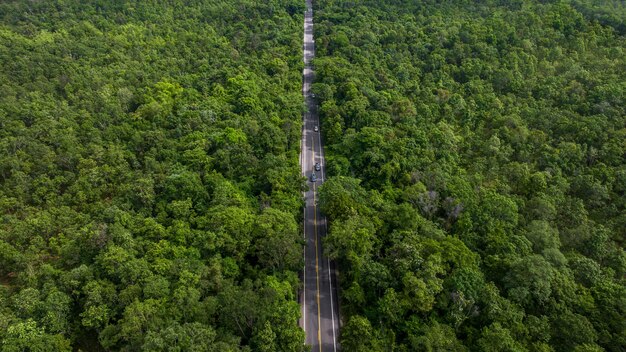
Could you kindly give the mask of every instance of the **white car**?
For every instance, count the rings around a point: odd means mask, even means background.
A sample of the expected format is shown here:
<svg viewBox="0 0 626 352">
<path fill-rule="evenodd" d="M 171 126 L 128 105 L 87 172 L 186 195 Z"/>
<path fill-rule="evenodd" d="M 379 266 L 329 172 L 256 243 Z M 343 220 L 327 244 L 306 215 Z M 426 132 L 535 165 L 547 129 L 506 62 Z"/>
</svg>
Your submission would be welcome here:
<svg viewBox="0 0 626 352">
<path fill-rule="evenodd" d="M 318 126 L 315 126 L 314 128 L 314 132 L 318 132 L 319 130 Z"/>
</svg>

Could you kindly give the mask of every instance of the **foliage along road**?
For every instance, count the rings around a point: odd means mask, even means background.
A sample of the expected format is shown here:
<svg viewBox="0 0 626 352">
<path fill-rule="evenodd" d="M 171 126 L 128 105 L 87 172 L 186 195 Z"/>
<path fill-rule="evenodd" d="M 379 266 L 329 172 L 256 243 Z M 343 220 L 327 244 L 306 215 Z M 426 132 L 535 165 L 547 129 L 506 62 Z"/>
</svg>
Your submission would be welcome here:
<svg viewBox="0 0 626 352">
<path fill-rule="evenodd" d="M 305 264 L 303 276 L 304 286 L 301 299 L 303 312 L 301 321 L 301 325 L 306 333 L 306 344 L 311 346 L 311 351 L 338 351 L 337 341 L 339 324 L 335 273 L 333 264 L 323 254 L 321 239 L 326 235 L 327 225 L 316 204 L 316 196 L 317 188 L 324 180 L 324 159 L 320 133 L 315 127 L 320 125 L 315 100 L 310 90 L 313 77 L 311 61 L 315 54 L 313 35 L 312 5 L 310 0 L 306 0 L 307 7 L 304 24 L 304 45 L 303 52 L 305 66 L 303 72 L 303 93 L 307 107 L 307 111 L 304 116 L 301 146 L 301 159 L 302 173 L 308 178 L 309 188 L 305 193 L 304 226 L 304 235 L 306 243 L 304 254 L 304 260 Z M 315 163 L 319 163 L 321 168 L 317 173 L 317 182 L 311 182 L 311 175 L 314 171 Z"/>
</svg>

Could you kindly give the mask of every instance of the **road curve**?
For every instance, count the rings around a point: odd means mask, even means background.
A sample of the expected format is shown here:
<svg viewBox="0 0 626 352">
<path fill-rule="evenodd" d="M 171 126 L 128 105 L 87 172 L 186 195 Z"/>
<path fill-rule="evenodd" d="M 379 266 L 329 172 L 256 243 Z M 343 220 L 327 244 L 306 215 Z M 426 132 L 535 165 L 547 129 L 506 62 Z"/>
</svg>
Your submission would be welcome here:
<svg viewBox="0 0 626 352">
<path fill-rule="evenodd" d="M 304 194 L 305 201 L 304 216 L 304 236 L 306 243 L 304 253 L 303 288 L 300 299 L 302 306 L 302 318 L 300 323 L 306 334 L 306 344 L 311 346 L 311 352 L 335 352 L 339 350 L 338 339 L 339 320 L 338 313 L 338 305 L 334 265 L 323 254 L 322 239 L 326 234 L 327 227 L 326 220 L 316 205 L 317 189 L 325 178 L 325 166 L 322 142 L 319 131 L 315 131 L 316 125 L 320 127 L 316 101 L 310 90 L 313 79 L 313 72 L 311 61 L 315 54 L 313 34 L 313 13 L 311 0 L 306 0 L 306 8 L 304 24 L 304 44 L 303 51 L 304 63 L 302 91 L 308 111 L 304 114 L 301 147 L 301 160 L 302 173 L 307 177 L 309 188 Z M 320 163 L 321 171 L 316 172 L 317 182 L 311 182 L 311 174 L 314 170 L 315 163 Z"/>
</svg>

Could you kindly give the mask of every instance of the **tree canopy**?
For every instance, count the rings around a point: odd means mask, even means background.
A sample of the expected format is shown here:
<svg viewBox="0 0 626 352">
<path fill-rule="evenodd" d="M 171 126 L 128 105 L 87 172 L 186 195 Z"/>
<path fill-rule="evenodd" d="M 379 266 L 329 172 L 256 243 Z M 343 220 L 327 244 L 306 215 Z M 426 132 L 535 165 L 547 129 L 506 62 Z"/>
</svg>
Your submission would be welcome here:
<svg viewBox="0 0 626 352">
<path fill-rule="evenodd" d="M 329 178 L 320 191 L 320 205 L 331 221 L 324 248 L 339 262 L 340 298 L 344 324 L 340 341 L 348 350 L 437 351 L 623 351 L 626 346 L 626 281 L 626 256 L 623 247 L 626 236 L 626 112 L 624 4 L 614 1 L 369 1 L 318 0 L 316 4 L 316 83 L 312 86 L 320 105 L 321 130 L 325 141 Z"/>
<path fill-rule="evenodd" d="M 0 351 L 140 350 L 153 351 L 303 351 L 304 332 L 297 325 L 300 314 L 296 297 L 302 249 L 300 226 L 302 181 L 298 161 L 302 106 L 301 86 L 303 2 L 290 0 L 238 1 L 23 1 L 11 0 L 0 3 L 0 317 Z"/>
</svg>

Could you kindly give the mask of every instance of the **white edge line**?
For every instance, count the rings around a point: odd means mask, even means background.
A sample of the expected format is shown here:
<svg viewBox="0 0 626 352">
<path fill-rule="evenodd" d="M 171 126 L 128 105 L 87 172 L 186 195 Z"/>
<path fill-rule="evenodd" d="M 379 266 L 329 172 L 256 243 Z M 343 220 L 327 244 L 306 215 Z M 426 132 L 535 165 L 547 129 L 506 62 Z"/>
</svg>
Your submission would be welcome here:
<svg viewBox="0 0 626 352">
<path fill-rule="evenodd" d="M 306 200 L 303 209 L 303 238 L 305 242 L 303 249 L 303 281 L 302 304 L 302 327 L 304 332 L 306 336 L 306 244 Z M 299 142 L 300 146 L 300 158 L 301 172 L 303 176 L 305 174 L 304 155 L 302 146 L 305 139 L 305 113 L 303 113 L 301 132 L 301 138 Z M 302 95 L 305 96 L 305 87 L 304 68 L 303 71 L 303 85 L 301 91 Z M 303 58 L 305 53 L 304 37 L 303 40 Z M 307 199 L 304 190 L 302 193 L 303 199 Z M 306 337 L 305 338 L 303 344 L 306 345 Z M 306 19 L 303 26 L 304 28 L 306 25 Z"/>
<path fill-rule="evenodd" d="M 303 208 L 303 239 L 305 240 L 305 244 L 303 247 L 303 284 L 302 307 L 302 312 L 303 330 L 306 336 L 306 202 Z M 304 166 L 302 162 L 303 158 L 302 149 L 302 140 L 301 138 L 300 143 L 301 152 L 300 155 L 301 171 L 303 171 Z M 303 199 L 305 199 L 305 193 L 302 191 Z M 306 337 L 305 339 L 304 343 L 306 346 Z"/>
<path fill-rule="evenodd" d="M 332 323 L 333 339 L 333 343 L 334 351 L 336 352 L 336 338 L 335 331 L 336 333 L 335 322 L 334 312 L 333 299 L 332 280 L 332 276 L 330 266 L 330 261 L 328 257 L 327 258 L 328 269 L 329 277 L 329 282 L 330 286 L 329 286 L 331 306 L 331 319 Z"/>
</svg>

